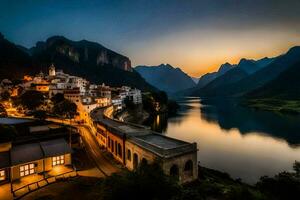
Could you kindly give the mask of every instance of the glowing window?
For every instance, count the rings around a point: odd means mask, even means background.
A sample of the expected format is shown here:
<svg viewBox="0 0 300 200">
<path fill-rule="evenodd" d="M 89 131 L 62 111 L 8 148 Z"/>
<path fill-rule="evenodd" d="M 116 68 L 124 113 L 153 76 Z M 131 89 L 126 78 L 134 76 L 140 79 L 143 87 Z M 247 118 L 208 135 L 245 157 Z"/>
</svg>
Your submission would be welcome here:
<svg viewBox="0 0 300 200">
<path fill-rule="evenodd" d="M 1 181 L 5 180 L 6 176 L 5 178 L 5 171 L 4 170 L 0 170 L 0 181 Z"/>
<path fill-rule="evenodd" d="M 65 161 L 64 155 L 60 155 L 62 156 L 58 156 L 52 157 L 52 165 L 54 166 L 58 165 L 62 165 L 66 162 Z"/>
<path fill-rule="evenodd" d="M 31 164 L 28 164 L 20 166 L 20 176 L 22 177 L 36 173 L 35 172 L 35 164 L 33 163 L 29 163 Z"/>
</svg>

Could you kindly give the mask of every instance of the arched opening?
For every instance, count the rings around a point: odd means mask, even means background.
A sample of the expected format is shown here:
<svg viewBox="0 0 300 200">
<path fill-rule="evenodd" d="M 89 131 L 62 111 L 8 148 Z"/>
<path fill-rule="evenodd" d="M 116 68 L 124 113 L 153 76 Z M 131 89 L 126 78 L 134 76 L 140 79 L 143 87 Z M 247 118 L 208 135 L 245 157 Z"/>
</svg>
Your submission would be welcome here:
<svg viewBox="0 0 300 200">
<path fill-rule="evenodd" d="M 115 141 L 115 155 L 117 155 L 117 150 L 118 152 L 117 145 L 117 141 Z"/>
<path fill-rule="evenodd" d="M 171 166 L 173 167 L 170 168 L 170 176 L 175 177 L 177 180 L 179 177 L 179 169 L 177 165 L 175 164 Z"/>
<path fill-rule="evenodd" d="M 112 147 L 111 146 L 111 140 L 109 136 L 108 138 L 108 148 Z"/>
<path fill-rule="evenodd" d="M 138 158 L 138 156 L 135 152 L 133 155 L 133 168 L 136 169 L 137 169 L 139 163 Z"/>
<path fill-rule="evenodd" d="M 118 156 L 122 158 L 122 149 L 121 144 L 118 143 Z"/>
<path fill-rule="evenodd" d="M 131 161 L 131 150 L 129 148 L 127 151 L 127 160 Z"/>
<path fill-rule="evenodd" d="M 185 175 L 192 176 L 193 174 L 193 164 L 192 160 L 189 160 L 185 163 L 184 170 Z"/>
<path fill-rule="evenodd" d="M 111 151 L 114 152 L 114 142 L 115 141 L 111 140 Z"/>
</svg>

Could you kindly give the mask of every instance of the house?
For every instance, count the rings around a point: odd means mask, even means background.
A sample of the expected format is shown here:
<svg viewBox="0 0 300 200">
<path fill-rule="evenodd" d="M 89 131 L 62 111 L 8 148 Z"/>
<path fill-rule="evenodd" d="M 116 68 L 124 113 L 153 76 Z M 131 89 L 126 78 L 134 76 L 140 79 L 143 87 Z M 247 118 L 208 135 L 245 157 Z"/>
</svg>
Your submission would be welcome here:
<svg viewBox="0 0 300 200">
<path fill-rule="evenodd" d="M 23 144 L 12 144 L 10 143 L 0 144 L 1 149 L 0 156 L 0 183 L 12 182 L 23 178 L 30 175 L 40 174 L 45 173 L 49 173 L 53 169 L 58 166 L 71 166 L 72 163 L 71 158 L 72 149 L 62 137 L 57 139 L 52 139 L 40 142 L 27 143 Z"/>
</svg>

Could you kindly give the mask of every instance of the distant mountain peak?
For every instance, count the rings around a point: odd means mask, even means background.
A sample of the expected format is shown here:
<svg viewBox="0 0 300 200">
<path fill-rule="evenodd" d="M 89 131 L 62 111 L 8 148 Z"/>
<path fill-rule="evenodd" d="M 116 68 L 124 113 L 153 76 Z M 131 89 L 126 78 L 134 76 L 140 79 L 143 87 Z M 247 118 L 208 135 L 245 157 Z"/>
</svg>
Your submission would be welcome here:
<svg viewBox="0 0 300 200">
<path fill-rule="evenodd" d="M 157 66 L 139 66 L 135 67 L 136 71 L 143 76 L 143 78 L 152 85 L 170 94 L 178 91 L 193 87 L 196 85 L 195 83 L 190 76 L 189 76 L 179 68 L 174 67 L 169 64 L 161 64 Z"/>
</svg>

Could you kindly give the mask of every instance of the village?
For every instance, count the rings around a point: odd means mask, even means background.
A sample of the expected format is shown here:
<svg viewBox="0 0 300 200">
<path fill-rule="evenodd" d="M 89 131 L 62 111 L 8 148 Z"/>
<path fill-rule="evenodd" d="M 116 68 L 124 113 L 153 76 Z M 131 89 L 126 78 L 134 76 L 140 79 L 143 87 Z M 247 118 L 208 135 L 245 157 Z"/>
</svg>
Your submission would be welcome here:
<svg viewBox="0 0 300 200">
<path fill-rule="evenodd" d="M 40 73 L 35 76 L 26 76 L 19 84 L 13 84 L 11 80 L 3 79 L 0 88 L 2 108 L 0 122 L 1 128 L 6 133 L 1 136 L 0 151 L 0 188 L 12 195 L 12 198 L 19 198 L 29 193 L 54 182 L 60 178 L 86 175 L 97 176 L 101 175 L 108 176 L 124 169 L 133 170 L 138 168 L 141 163 L 149 163 L 158 162 L 166 174 L 175 177 L 181 183 L 187 183 L 198 178 L 197 159 L 197 144 L 186 142 L 168 137 L 155 132 L 144 126 L 125 122 L 114 119 L 114 113 L 122 111 L 129 104 L 137 105 L 142 104 L 142 91 L 127 86 L 117 87 L 111 87 L 104 84 L 96 85 L 83 78 L 67 74 L 60 70 L 56 70 L 54 65 L 50 65 L 48 74 Z M 96 164 L 97 172 L 89 170 L 81 170 L 79 166 L 86 162 L 82 155 L 79 159 L 76 152 L 83 150 Z M 43 101 L 35 104 L 37 94 L 42 95 Z M 12 102 L 11 98 L 20 99 L 21 103 Z"/>
</svg>

